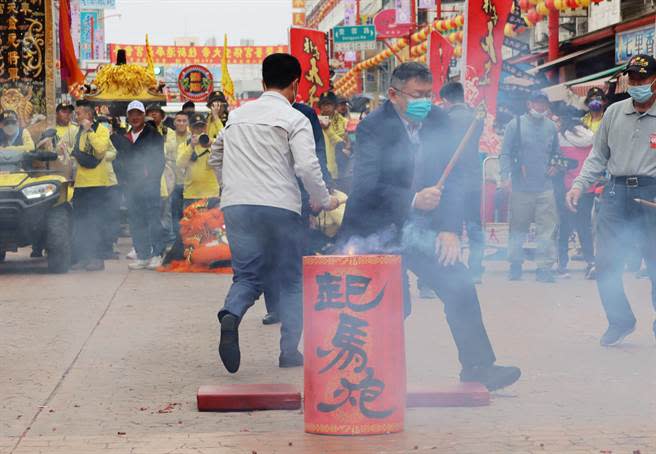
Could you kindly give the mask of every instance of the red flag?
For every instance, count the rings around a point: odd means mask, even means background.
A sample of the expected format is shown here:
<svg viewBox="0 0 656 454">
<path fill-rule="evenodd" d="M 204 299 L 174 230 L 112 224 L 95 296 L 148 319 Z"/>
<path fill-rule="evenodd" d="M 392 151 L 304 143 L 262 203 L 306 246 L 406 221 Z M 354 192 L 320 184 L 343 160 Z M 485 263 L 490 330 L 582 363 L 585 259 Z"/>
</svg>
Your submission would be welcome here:
<svg viewBox="0 0 656 454">
<path fill-rule="evenodd" d="M 429 42 L 428 64 L 433 75 L 433 92 L 437 100 L 442 87 L 448 80 L 449 68 L 454 52 L 453 46 L 449 42 L 443 35 L 435 31 L 430 33 Z"/>
<path fill-rule="evenodd" d="M 60 50 L 61 70 L 62 79 L 68 83 L 69 87 L 74 87 L 83 83 L 85 79 L 85 75 L 80 70 L 75 52 L 73 41 L 70 31 L 71 29 L 71 21 L 69 0 L 60 0 L 59 25 Z"/>
<path fill-rule="evenodd" d="M 330 80 L 330 74 L 326 34 L 320 31 L 313 30 L 302 28 L 292 28 L 290 32 L 290 53 L 298 59 L 302 68 L 302 75 L 299 87 L 298 99 L 313 107 L 317 106 L 319 98 L 323 93 L 329 90 Z"/>
<path fill-rule="evenodd" d="M 488 0 L 484 1 L 468 1 L 466 30 L 464 80 L 466 100 L 469 104 L 475 106 L 485 101 L 488 114 L 485 124 L 485 128 L 480 149 L 490 152 L 498 152 L 500 147 L 500 141 L 494 132 L 493 124 L 496 110 L 500 76 L 502 68 L 502 49 L 504 38 L 504 29 L 509 14 L 513 6 L 513 0 Z"/>
</svg>

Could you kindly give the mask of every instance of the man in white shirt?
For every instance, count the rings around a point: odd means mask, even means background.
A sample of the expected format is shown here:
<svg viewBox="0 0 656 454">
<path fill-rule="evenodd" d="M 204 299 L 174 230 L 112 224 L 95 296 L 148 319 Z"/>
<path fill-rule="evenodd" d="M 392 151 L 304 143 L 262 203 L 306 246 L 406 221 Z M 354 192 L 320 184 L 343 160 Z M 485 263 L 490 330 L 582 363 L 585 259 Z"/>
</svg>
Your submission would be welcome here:
<svg viewBox="0 0 656 454">
<path fill-rule="evenodd" d="M 240 365 L 238 326 L 246 311 L 251 307 L 262 292 L 267 272 L 267 261 L 274 257 L 276 277 L 281 287 L 279 313 L 282 322 L 279 367 L 297 367 L 303 365 L 303 356 L 298 350 L 302 329 L 302 277 L 303 225 L 301 217 L 301 193 L 296 177 L 298 176 L 309 193 L 314 208 L 332 210 L 340 203 L 330 195 L 323 180 L 310 122 L 303 114 L 293 108 L 302 71 L 297 59 L 287 54 L 272 54 L 263 61 L 263 84 L 265 92 L 259 99 L 232 112 L 226 125 L 214 144 L 210 163 L 216 170 L 222 189 L 221 204 L 225 217 L 227 234 L 232 254 L 233 282 L 223 307 L 218 315 L 221 327 L 219 354 L 224 365 L 230 373 L 236 373 Z"/>
</svg>

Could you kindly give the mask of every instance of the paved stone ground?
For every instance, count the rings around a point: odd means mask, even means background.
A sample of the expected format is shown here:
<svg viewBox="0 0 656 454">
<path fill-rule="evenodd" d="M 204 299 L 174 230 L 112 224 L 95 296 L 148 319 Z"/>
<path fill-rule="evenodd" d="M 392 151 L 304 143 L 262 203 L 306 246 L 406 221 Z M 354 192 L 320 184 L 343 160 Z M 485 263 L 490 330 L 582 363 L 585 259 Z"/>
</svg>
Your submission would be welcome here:
<svg viewBox="0 0 656 454">
<path fill-rule="evenodd" d="M 106 272 L 51 276 L 44 273 L 44 263 L 28 260 L 23 253 L 0 267 L 0 454 L 159 453 L 394 453 L 422 451 L 446 453 L 656 453 L 656 345 L 650 328 L 653 319 L 648 282 L 627 275 L 626 284 L 640 322 L 637 331 L 620 348 L 602 349 L 597 339 L 606 326 L 593 283 L 582 280 L 582 272 L 556 285 L 536 284 L 529 274 L 524 282 L 507 283 L 501 264 L 494 264 L 479 292 L 487 324 L 500 363 L 521 365 L 525 376 L 514 388 L 493 395 L 492 406 L 480 408 L 411 409 L 408 414 L 405 434 L 364 438 L 321 437 L 303 434 L 303 415 L 297 411 L 219 414 L 196 412 L 195 392 L 201 384 L 276 382 L 302 385 L 302 369 L 284 370 L 277 368 L 278 327 L 262 327 L 263 304 L 256 306 L 242 324 L 241 335 L 244 356 L 239 374 L 230 377 L 216 362 L 217 324 L 215 314 L 229 287 L 230 276 L 198 275 L 172 275 L 149 272 L 127 272 L 127 261 L 110 262 Z M 425 385 L 456 382 L 458 370 L 455 351 L 438 299 L 417 301 L 407 325 L 408 383 Z"/>
</svg>

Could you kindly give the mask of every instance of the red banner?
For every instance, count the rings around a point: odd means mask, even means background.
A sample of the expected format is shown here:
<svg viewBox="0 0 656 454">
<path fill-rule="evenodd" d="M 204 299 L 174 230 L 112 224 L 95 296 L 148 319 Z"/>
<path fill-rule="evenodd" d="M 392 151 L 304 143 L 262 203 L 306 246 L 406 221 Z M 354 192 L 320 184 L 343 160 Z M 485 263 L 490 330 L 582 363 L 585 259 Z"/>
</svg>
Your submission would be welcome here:
<svg viewBox="0 0 656 454">
<path fill-rule="evenodd" d="M 206 65 L 220 65 L 223 54 L 223 46 L 165 46 L 151 45 L 155 65 L 191 65 L 195 64 Z M 289 48 L 285 45 L 276 46 L 230 46 L 227 51 L 228 64 L 248 64 L 259 65 L 269 55 L 275 53 L 287 53 Z M 117 49 L 125 49 L 128 63 L 143 64 L 147 63 L 146 45 L 122 44 L 110 44 L 109 46 L 112 63 L 115 63 Z"/>
<path fill-rule="evenodd" d="M 430 33 L 429 42 L 428 64 L 433 75 L 433 92 L 437 100 L 442 87 L 448 80 L 449 68 L 454 52 L 453 46 L 449 42 L 443 35 L 435 31 Z"/>
<path fill-rule="evenodd" d="M 486 0 L 484 1 L 468 1 L 465 43 L 465 89 L 467 101 L 470 105 L 477 106 L 482 102 L 486 104 L 488 115 L 481 145 L 482 151 L 499 152 L 500 142 L 493 129 L 502 63 L 502 49 L 504 38 L 504 28 L 513 6 L 513 0 Z"/>
<path fill-rule="evenodd" d="M 314 107 L 317 105 L 320 95 L 329 90 L 330 81 L 329 66 L 329 61 L 327 49 L 327 41 L 326 34 L 320 31 L 306 29 L 304 28 L 292 28 L 290 32 L 290 53 L 296 57 L 300 62 L 302 67 L 302 75 L 299 88 L 298 99 Z"/>
<path fill-rule="evenodd" d="M 304 377 L 305 431 L 311 433 L 337 435 L 368 435 L 401 432 L 404 426 L 406 390 L 406 379 L 402 280 L 400 256 L 316 256 L 304 258 L 304 350 L 305 354 Z"/>
</svg>

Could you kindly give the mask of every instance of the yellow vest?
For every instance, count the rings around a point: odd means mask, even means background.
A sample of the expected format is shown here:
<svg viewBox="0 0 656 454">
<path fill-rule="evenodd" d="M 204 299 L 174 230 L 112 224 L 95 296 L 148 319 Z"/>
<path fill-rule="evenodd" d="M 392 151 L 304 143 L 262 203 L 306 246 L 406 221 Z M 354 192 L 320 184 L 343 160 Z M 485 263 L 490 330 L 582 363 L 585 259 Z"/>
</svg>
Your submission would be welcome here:
<svg viewBox="0 0 656 454">
<path fill-rule="evenodd" d="M 185 169 L 184 192 L 184 199 L 202 199 L 206 198 L 219 197 L 220 193 L 220 188 L 213 170 L 208 164 L 209 154 L 209 149 L 198 147 L 196 149 L 196 153 L 201 156 L 194 162 L 191 161 L 192 151 L 192 147 L 185 142 L 179 147 L 178 152 L 177 166 L 182 169 Z"/>
<path fill-rule="evenodd" d="M 80 150 L 84 152 L 87 148 L 87 142 L 90 146 L 90 150 L 97 159 L 102 159 L 102 161 L 96 168 L 92 169 L 84 168 L 78 164 L 75 180 L 75 187 L 79 188 L 92 187 L 106 187 L 111 185 L 109 163 L 104 159 L 111 146 L 109 131 L 104 125 L 98 125 L 96 131 L 91 130 L 87 132 L 82 133 L 80 140 Z"/>
<path fill-rule="evenodd" d="M 330 173 L 333 178 L 338 178 L 339 176 L 338 168 L 336 159 L 335 148 L 336 145 L 344 141 L 346 134 L 347 121 L 341 114 L 335 114 L 331 119 L 330 125 L 327 129 L 323 130 L 324 137 L 326 145 L 326 151 L 327 167 Z"/>
<path fill-rule="evenodd" d="M 221 120 L 214 120 L 210 115 L 209 120 L 207 126 L 207 133 L 211 140 L 213 142 L 221 131 L 223 130 L 224 126 Z"/>
</svg>

